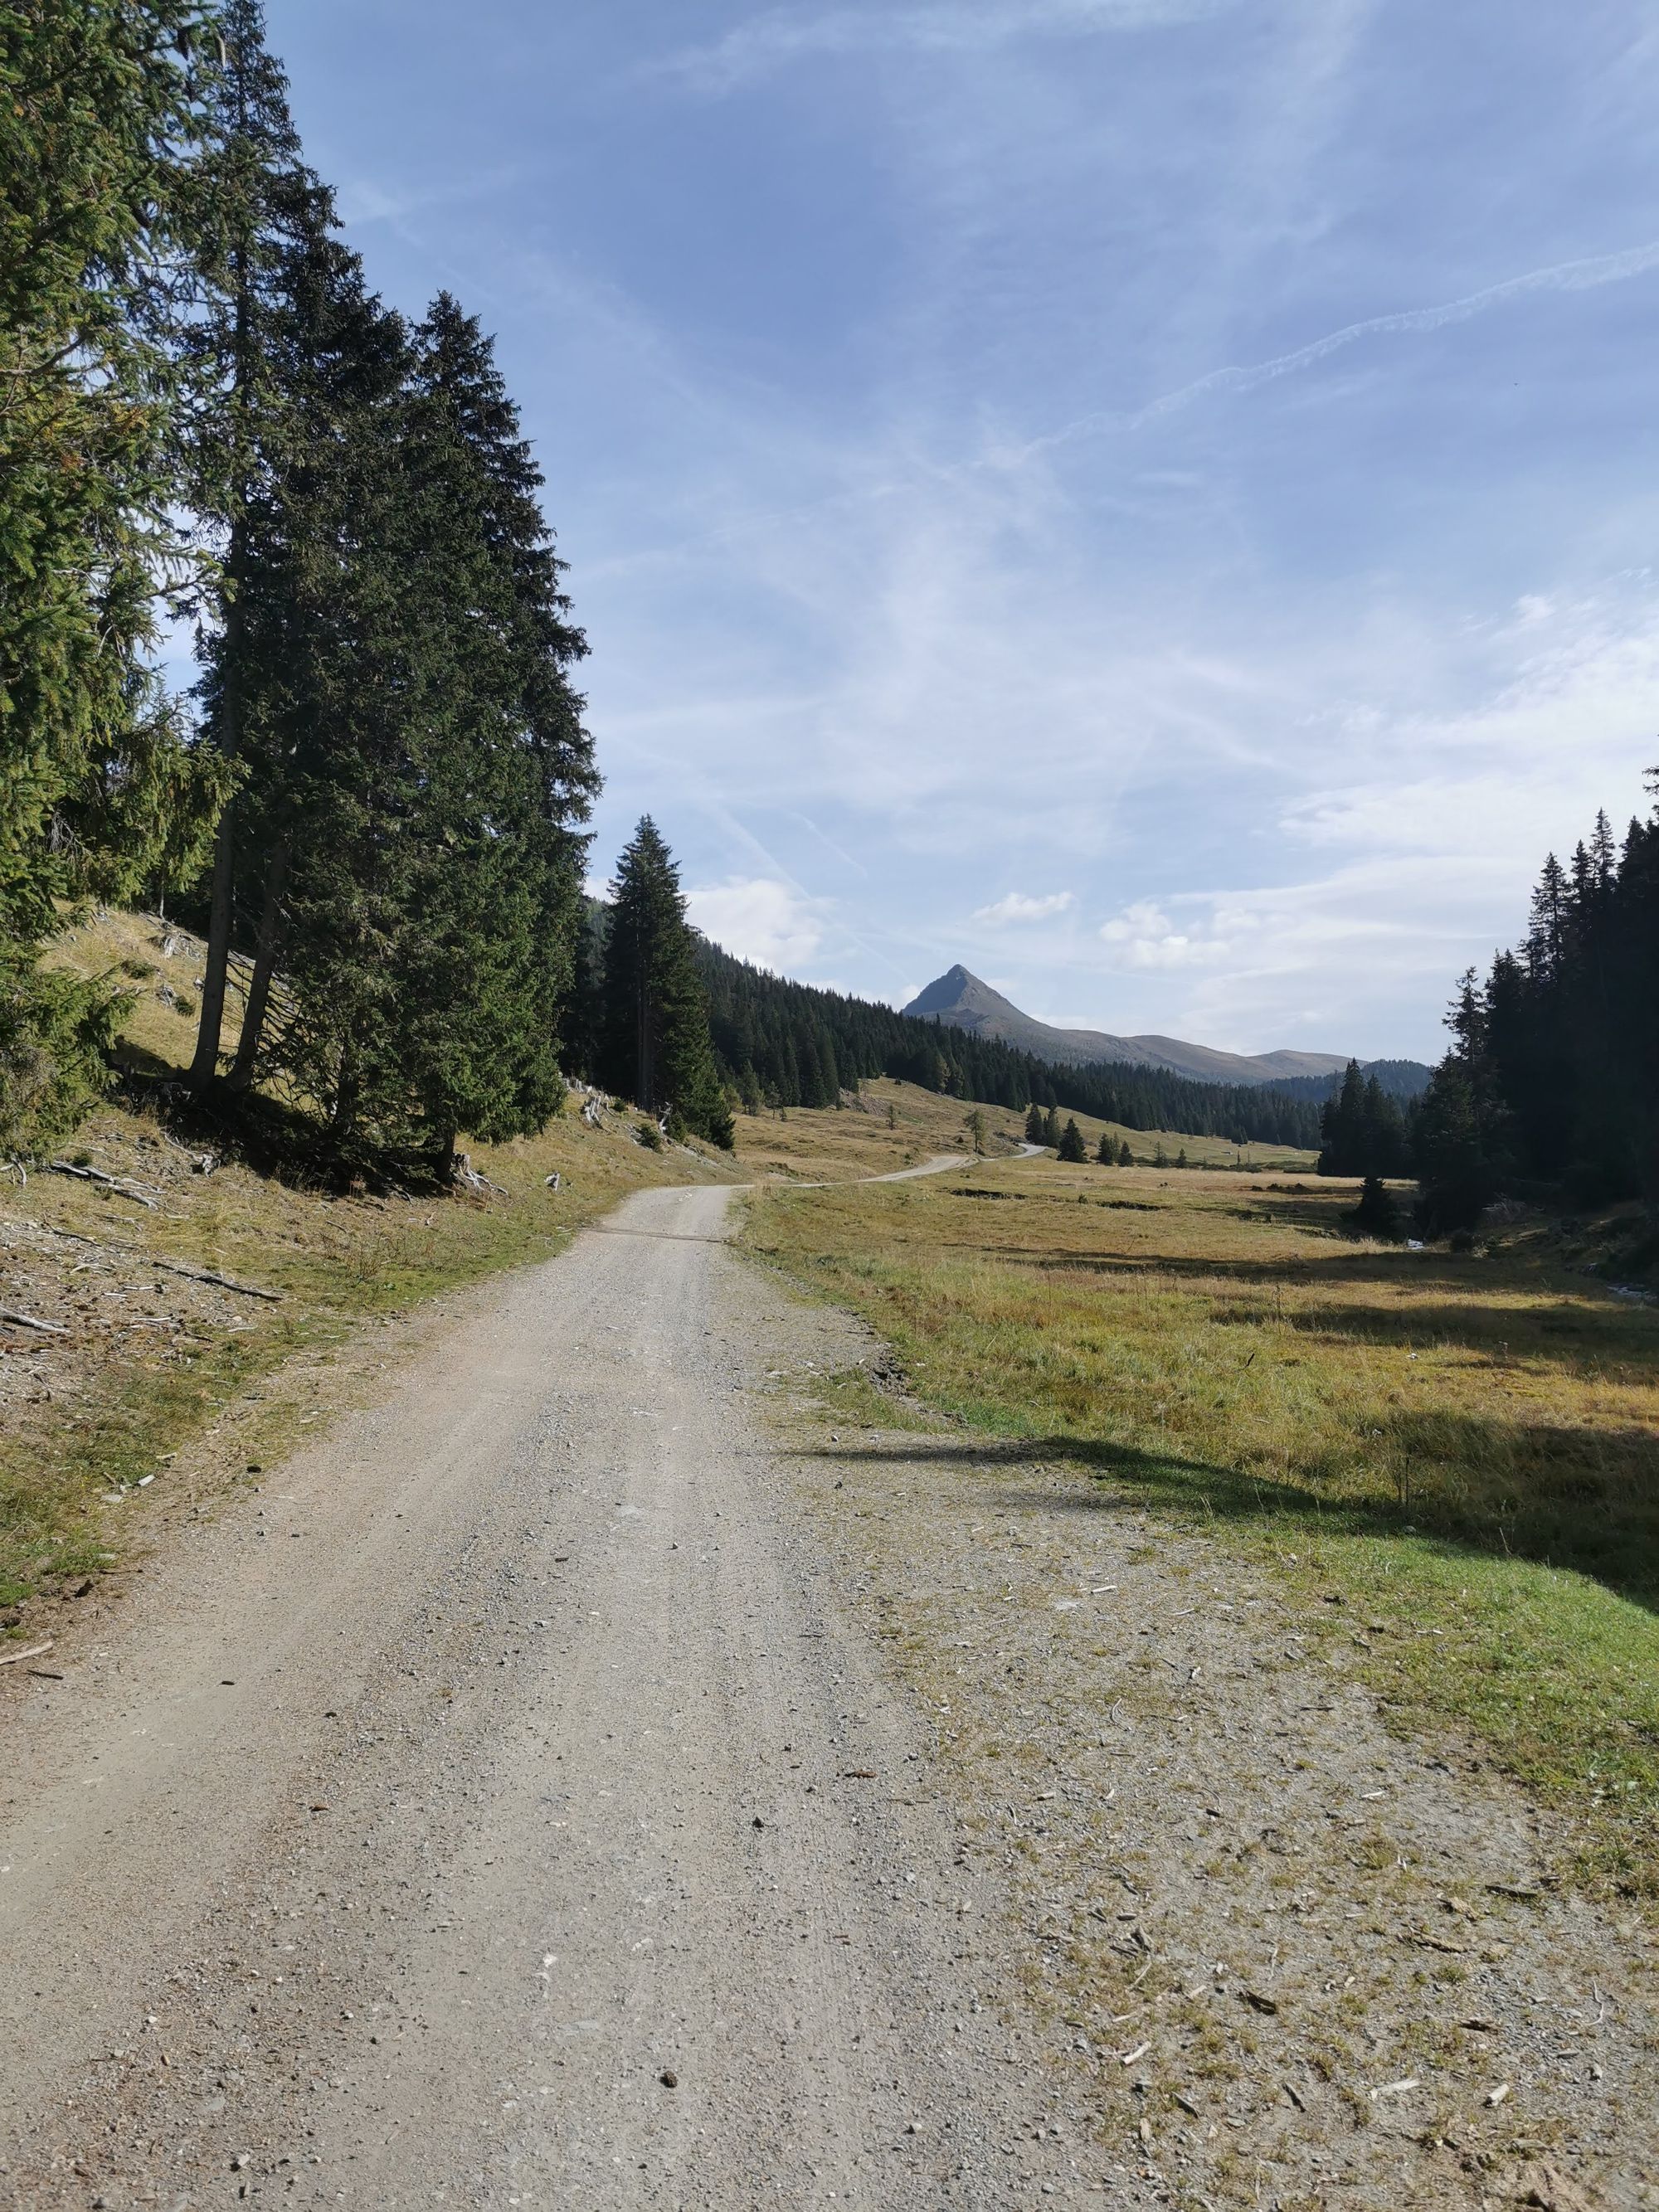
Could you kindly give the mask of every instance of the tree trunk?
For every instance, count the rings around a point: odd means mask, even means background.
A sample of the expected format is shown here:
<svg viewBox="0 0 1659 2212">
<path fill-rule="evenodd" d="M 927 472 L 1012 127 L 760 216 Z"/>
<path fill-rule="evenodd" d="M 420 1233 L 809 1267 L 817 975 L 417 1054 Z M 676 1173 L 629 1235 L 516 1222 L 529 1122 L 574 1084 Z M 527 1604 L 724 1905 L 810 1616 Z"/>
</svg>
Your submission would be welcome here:
<svg viewBox="0 0 1659 2212">
<path fill-rule="evenodd" d="M 200 1097 L 216 1079 L 222 1024 L 234 900 L 234 795 L 226 801 L 216 828 L 204 978 L 197 1045 L 187 1079 L 193 1092 Z M 233 762 L 240 756 L 242 717 L 241 587 L 246 574 L 249 487 L 246 442 L 237 456 L 240 473 L 234 485 L 227 563 L 226 660 L 221 750 Z M 232 259 L 235 304 L 233 353 L 232 419 L 245 441 L 247 430 L 246 413 L 252 382 L 249 244 L 246 233 L 239 236 Z M 247 129 L 246 58 L 237 53 L 235 88 L 238 137 Z"/>
<path fill-rule="evenodd" d="M 234 862 L 234 800 L 228 800 L 221 815 L 216 835 L 210 909 L 204 976 L 197 1045 L 187 1081 L 199 1097 L 214 1081 L 217 1070 L 229 951 Z"/>
<path fill-rule="evenodd" d="M 237 1053 L 227 1082 L 233 1091 L 244 1091 L 251 1086 L 268 1005 L 276 952 L 281 932 L 282 901 L 289 866 L 289 848 L 286 836 L 279 841 L 272 854 L 267 875 L 252 971 Z"/>
<path fill-rule="evenodd" d="M 645 969 L 641 963 L 638 982 L 637 1009 L 636 1078 L 639 1105 L 648 1113 L 655 1110 L 655 1073 L 653 1061 L 650 995 Z"/>
</svg>

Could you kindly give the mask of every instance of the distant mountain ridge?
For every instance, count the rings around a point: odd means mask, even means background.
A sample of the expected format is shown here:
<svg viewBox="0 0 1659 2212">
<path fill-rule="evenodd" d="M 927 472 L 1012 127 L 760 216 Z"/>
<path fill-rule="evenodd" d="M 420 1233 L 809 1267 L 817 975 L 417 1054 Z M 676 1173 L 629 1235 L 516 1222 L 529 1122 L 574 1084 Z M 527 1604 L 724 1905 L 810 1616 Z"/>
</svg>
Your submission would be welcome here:
<svg viewBox="0 0 1659 2212">
<path fill-rule="evenodd" d="M 958 963 L 929 985 L 902 1010 L 908 1016 L 933 1019 L 983 1037 L 997 1039 L 1053 1064 L 1073 1066 L 1113 1063 L 1152 1067 L 1203 1082 L 1266 1085 L 1289 1081 L 1321 1084 L 1346 1066 L 1349 1054 L 1281 1049 L 1259 1054 L 1239 1054 L 1159 1035 L 1122 1036 L 1093 1030 L 1057 1028 L 1035 1019 Z"/>
</svg>

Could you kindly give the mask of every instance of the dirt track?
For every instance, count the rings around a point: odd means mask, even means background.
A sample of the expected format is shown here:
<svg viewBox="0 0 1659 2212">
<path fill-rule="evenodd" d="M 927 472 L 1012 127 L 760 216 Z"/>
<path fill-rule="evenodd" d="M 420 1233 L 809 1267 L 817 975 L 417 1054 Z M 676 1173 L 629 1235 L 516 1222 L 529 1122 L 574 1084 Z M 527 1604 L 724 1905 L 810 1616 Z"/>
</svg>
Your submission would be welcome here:
<svg viewBox="0 0 1659 2212">
<path fill-rule="evenodd" d="M 1364 1698 L 1287 1640 L 1273 1591 L 1238 1586 L 1201 1545 L 1171 1541 L 1082 1479 L 985 1441 L 918 1429 L 840 1434 L 811 1409 L 811 1376 L 873 1349 L 846 1316 L 793 1303 L 722 1244 L 727 1189 L 641 1194 L 561 1258 L 410 1323 L 378 1401 L 200 1527 L 174 1531 L 134 1596 L 40 1663 L 60 1681 L 7 1670 L 0 1730 L 0 2205 L 295 2203 L 666 2208 L 1133 2205 L 1649 2207 L 1659 2203 L 1649 1933 L 1534 1890 L 1550 1843 L 1515 1791 L 1383 1734 Z"/>
<path fill-rule="evenodd" d="M 14 1685 L 0 1850 L 0 2201 L 23 2206 L 289 2203 L 538 2204 L 574 2208 L 1001 2203 L 1044 2182 L 1062 2201 L 1082 2187 L 1065 2138 L 1023 2144 L 1028 2093 L 1003 2029 L 976 2002 L 964 1937 L 985 1887 L 958 1869 L 951 1814 L 904 1800 L 923 1740 L 830 1590 L 830 1571 L 741 1396 L 781 1302 L 719 1243 L 727 1192 L 711 1188 L 641 1195 L 562 1259 L 477 1297 L 383 1399 L 160 1559 L 104 1646 L 51 1661 L 68 1679 Z"/>
</svg>

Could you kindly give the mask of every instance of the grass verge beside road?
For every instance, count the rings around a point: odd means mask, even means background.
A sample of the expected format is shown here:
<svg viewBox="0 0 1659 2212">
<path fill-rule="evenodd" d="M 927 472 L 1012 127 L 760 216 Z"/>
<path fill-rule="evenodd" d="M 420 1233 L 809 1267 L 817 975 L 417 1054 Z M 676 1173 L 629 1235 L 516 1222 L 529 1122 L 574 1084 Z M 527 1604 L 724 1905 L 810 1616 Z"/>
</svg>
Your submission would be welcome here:
<svg viewBox="0 0 1659 2212">
<path fill-rule="evenodd" d="M 1270 1567 L 1299 1601 L 1310 1644 L 1338 1637 L 1400 1725 L 1468 1730 L 1510 1771 L 1568 1818 L 1575 1878 L 1659 1902 L 1659 1317 L 1534 1259 L 1410 1252 L 1350 1238 L 1338 1217 L 1353 1200 L 1347 1188 L 1250 1177 L 1062 1168 L 1048 1161 L 961 1171 L 931 1183 L 757 1194 L 746 1213 L 746 1242 L 800 1282 L 856 1308 L 890 1344 L 917 1398 L 978 1432 L 1089 1474 L 1100 1510 L 1130 1499 Z"/>
<path fill-rule="evenodd" d="M 491 1273 L 555 1255 L 577 1229 L 644 1185 L 732 1178 L 731 1164 L 678 1148 L 654 1153 L 635 1141 L 633 1116 L 605 1113 L 604 1127 L 586 1127 L 573 1109 L 539 1137 L 475 1152 L 475 1164 L 495 1188 L 474 1194 L 337 1195 L 277 1181 L 234 1161 L 197 1173 L 190 1152 L 146 1113 L 111 1108 L 95 1115 L 65 1157 L 129 1183 L 155 1201 L 146 1206 L 102 1185 L 41 1171 L 0 1188 L 0 1306 L 46 1326 L 0 1319 L 0 1629 L 29 1626 L 19 1609 L 33 1595 L 93 1573 L 131 1549 L 136 1519 L 166 1499 L 173 1460 L 239 1407 L 216 1473 L 228 1481 L 252 1457 L 276 1457 L 321 1415 L 319 1396 L 304 1407 L 272 1380 L 289 1363 L 372 1371 L 373 1359 L 350 1345 L 357 1332 Z M 216 1468 L 206 1463 L 193 1476 L 197 1497 L 211 1494 Z M 240 1291 L 201 1280 L 204 1273 L 228 1277 Z"/>
</svg>

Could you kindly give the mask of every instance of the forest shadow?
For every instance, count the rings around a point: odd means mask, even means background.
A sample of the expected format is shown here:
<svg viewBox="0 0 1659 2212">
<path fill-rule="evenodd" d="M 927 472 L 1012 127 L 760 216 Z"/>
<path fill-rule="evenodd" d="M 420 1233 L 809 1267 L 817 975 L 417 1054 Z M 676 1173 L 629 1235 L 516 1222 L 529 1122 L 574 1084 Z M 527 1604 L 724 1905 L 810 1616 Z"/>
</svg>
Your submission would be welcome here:
<svg viewBox="0 0 1659 2212">
<path fill-rule="evenodd" d="M 1511 1559 L 1587 1575 L 1626 1600 L 1659 1612 L 1659 1437 L 1629 1430 L 1609 1436 L 1547 1425 L 1497 1423 L 1464 1413 L 1396 1416 L 1389 1441 L 1411 1472 L 1401 1495 L 1345 1493 L 1310 1476 L 1300 1481 L 1104 1440 L 1057 1434 L 952 1439 L 939 1437 L 822 1446 L 805 1455 L 838 1465 L 957 1465 L 968 1469 L 1027 1467 L 1034 1461 L 1066 1465 L 1096 1478 L 1096 1486 L 1069 1497 L 1034 1490 L 1023 1501 L 1057 1512 L 1115 1512 L 1159 1502 L 1200 1520 L 1244 1522 L 1278 1517 L 1298 1521 L 1311 1535 L 1366 1538 L 1412 1536 L 1449 1558 Z"/>
<path fill-rule="evenodd" d="M 1396 1287 L 1459 1289 L 1479 1285 L 1487 1261 L 1449 1254 L 1383 1253 L 1361 1249 L 1343 1238 L 1328 1253 L 1249 1259 L 1212 1255 L 1185 1255 L 1105 1249 L 1058 1251 L 1008 1242 L 973 1246 L 973 1250 L 1042 1273 L 1087 1272 L 1270 1284 L 1353 1283 Z"/>
<path fill-rule="evenodd" d="M 1331 1343 L 1352 1342 L 1419 1351 L 1453 1344 L 1499 1369 L 1539 1360 L 1572 1369 L 1611 1361 L 1652 1370 L 1659 1365 L 1659 1324 L 1640 1308 L 1598 1307 L 1583 1314 L 1571 1308 L 1553 1311 L 1487 1304 L 1473 1297 L 1464 1301 L 1389 1308 L 1368 1304 L 1299 1305 L 1280 1316 L 1267 1306 L 1220 1306 L 1210 1317 L 1218 1326 L 1255 1328 L 1278 1320 L 1298 1334 Z"/>
<path fill-rule="evenodd" d="M 441 1186 L 430 1164 L 410 1158 L 344 1167 L 327 1158 L 325 1133 L 313 1115 L 261 1091 L 232 1092 L 221 1082 L 200 1097 L 186 1084 L 178 1067 L 125 1039 L 118 1049 L 114 1096 L 125 1106 L 149 1117 L 183 1145 L 217 1154 L 289 1188 L 321 1195 L 343 1195 L 356 1181 L 377 1194 L 436 1191 Z"/>
</svg>

